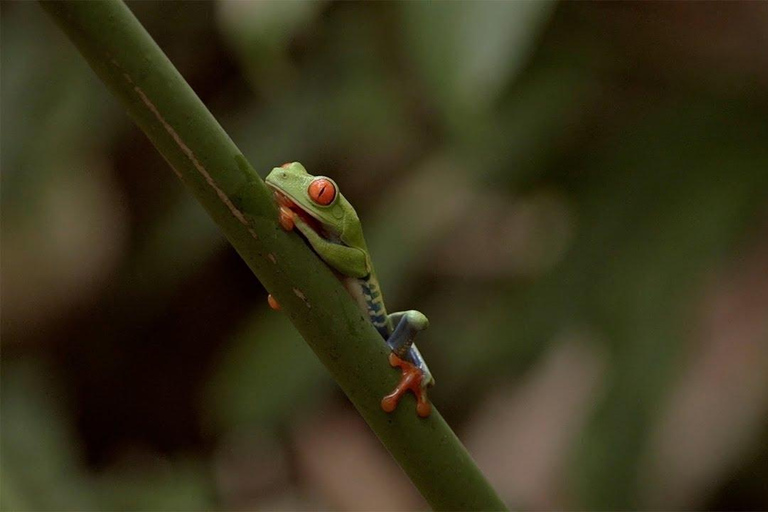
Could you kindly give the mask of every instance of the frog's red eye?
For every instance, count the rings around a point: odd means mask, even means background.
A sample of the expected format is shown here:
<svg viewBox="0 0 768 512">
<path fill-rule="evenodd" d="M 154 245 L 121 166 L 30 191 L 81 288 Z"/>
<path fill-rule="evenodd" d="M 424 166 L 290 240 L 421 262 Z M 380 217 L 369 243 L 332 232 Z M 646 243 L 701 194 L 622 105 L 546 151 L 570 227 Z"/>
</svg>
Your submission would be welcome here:
<svg viewBox="0 0 768 512">
<path fill-rule="evenodd" d="M 336 196 L 336 188 L 333 182 L 328 179 L 320 177 L 312 181 L 309 186 L 308 192 L 311 199 L 316 203 L 323 206 L 327 206 L 333 202 Z"/>
</svg>

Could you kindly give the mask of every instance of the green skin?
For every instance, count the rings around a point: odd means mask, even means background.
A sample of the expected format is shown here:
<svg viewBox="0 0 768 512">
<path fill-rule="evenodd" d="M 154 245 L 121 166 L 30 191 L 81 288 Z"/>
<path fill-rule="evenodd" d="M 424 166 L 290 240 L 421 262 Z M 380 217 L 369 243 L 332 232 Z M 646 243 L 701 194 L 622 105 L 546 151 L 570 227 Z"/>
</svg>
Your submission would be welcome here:
<svg viewBox="0 0 768 512">
<path fill-rule="evenodd" d="M 304 214 L 315 221 L 305 219 L 301 214 L 293 214 L 293 223 L 318 255 L 336 272 L 363 312 L 390 346 L 395 354 L 420 369 L 422 373 L 421 386 L 425 388 L 435 383 L 433 377 L 413 342 L 417 333 L 429 327 L 426 315 L 414 310 L 387 315 L 378 281 L 363 234 L 359 218 L 353 207 L 340 192 L 338 187 L 330 178 L 312 176 L 298 161 L 273 169 L 266 178 L 266 184 L 277 193 L 278 202 L 290 205 L 290 209 L 295 212 L 297 208 Z M 310 184 L 317 179 L 329 180 L 334 186 L 336 193 L 329 205 L 318 204 L 309 195 Z"/>
</svg>

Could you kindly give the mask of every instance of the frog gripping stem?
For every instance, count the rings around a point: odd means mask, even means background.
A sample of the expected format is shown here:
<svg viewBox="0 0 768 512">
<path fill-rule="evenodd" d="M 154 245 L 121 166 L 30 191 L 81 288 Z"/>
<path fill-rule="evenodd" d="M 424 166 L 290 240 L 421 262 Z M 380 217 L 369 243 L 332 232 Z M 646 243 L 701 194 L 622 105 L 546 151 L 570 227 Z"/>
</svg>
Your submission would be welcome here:
<svg viewBox="0 0 768 512">
<path fill-rule="evenodd" d="M 384 339 L 392 351 L 389 360 L 391 365 L 402 369 L 402 377 L 395 391 L 382 400 L 382 408 L 387 412 L 393 412 L 404 393 L 411 390 L 417 398 L 417 414 L 426 418 L 432 410 L 425 390 L 434 383 L 431 373 L 414 343 L 417 334 L 429 326 L 428 318 L 419 311 L 411 310 L 387 315 L 359 221 L 355 210 L 341 194 L 335 182 L 326 176 L 311 176 L 299 162 L 292 162 L 273 169 L 266 178 L 266 184 L 271 188 L 278 207 L 278 224 L 287 232 L 298 230 L 313 250 L 342 280 L 362 311 Z M 273 309 L 280 309 L 277 302 L 271 295 L 268 302 Z"/>
<path fill-rule="evenodd" d="M 431 409 L 431 405 L 428 400 L 426 390 L 425 376 L 423 371 L 411 363 L 400 358 L 394 353 L 390 353 L 389 358 L 390 365 L 394 367 L 400 367 L 402 371 L 402 377 L 398 385 L 393 392 L 382 399 L 381 405 L 383 410 L 388 413 L 395 410 L 401 397 L 409 390 L 414 394 L 417 400 L 417 414 L 423 418 L 429 416 Z"/>
</svg>

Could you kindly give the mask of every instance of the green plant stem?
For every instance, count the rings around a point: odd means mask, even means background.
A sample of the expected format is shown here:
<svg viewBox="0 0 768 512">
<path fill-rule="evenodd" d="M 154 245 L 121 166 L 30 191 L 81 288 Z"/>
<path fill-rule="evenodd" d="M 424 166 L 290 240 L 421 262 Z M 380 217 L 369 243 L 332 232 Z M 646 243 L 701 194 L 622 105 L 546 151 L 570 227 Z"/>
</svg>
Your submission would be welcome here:
<svg viewBox="0 0 768 512">
<path fill-rule="evenodd" d="M 276 207 L 264 183 L 241 155 L 240 151 L 138 21 L 121 1 L 54 1 L 41 4 L 70 39 L 187 186 L 205 208 L 266 289 L 276 297 L 291 320 L 366 421 L 433 508 L 437 510 L 500 510 L 506 508 L 436 408 L 427 420 L 417 417 L 413 399 L 408 395 L 393 414 L 383 413 L 379 400 L 392 389 L 398 380 L 398 372 L 387 364 L 388 348 L 329 269 L 315 256 L 298 235 L 284 232 L 278 225 Z"/>
</svg>

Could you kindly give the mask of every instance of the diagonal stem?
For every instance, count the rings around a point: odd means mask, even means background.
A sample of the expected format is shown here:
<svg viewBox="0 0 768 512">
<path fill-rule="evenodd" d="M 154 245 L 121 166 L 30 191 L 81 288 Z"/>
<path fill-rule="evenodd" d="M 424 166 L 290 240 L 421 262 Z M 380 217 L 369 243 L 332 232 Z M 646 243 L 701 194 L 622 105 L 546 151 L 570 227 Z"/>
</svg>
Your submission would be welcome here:
<svg viewBox="0 0 768 512">
<path fill-rule="evenodd" d="M 125 4 L 116 0 L 102 1 L 46 1 L 41 4 L 79 50 L 102 81 L 119 100 L 183 182 L 197 198 L 267 290 L 276 297 L 291 320 L 366 421 L 433 508 L 439 510 L 501 510 L 505 507 L 453 432 L 436 410 L 426 420 L 416 416 L 412 397 L 390 416 L 380 409 L 380 399 L 395 386 L 399 374 L 387 364 L 388 348 L 332 273 L 295 234 L 284 233 L 279 226 L 276 207 L 262 180 Z"/>
</svg>

